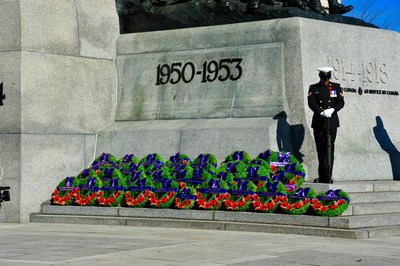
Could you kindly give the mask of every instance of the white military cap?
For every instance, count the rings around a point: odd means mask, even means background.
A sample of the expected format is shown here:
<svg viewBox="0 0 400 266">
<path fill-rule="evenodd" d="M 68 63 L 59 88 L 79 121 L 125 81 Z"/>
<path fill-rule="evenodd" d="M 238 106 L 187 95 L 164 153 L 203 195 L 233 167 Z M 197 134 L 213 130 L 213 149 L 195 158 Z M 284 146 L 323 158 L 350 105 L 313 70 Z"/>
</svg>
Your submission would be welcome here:
<svg viewBox="0 0 400 266">
<path fill-rule="evenodd" d="M 319 72 L 328 73 L 334 70 L 332 67 L 319 67 L 318 70 Z"/>
</svg>

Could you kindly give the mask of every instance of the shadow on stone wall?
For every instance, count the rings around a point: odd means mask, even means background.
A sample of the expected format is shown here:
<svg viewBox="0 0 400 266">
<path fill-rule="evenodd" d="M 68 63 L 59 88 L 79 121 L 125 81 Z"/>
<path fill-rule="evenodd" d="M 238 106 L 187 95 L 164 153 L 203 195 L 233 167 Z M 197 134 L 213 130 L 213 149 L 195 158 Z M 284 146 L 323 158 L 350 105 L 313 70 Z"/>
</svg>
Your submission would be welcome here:
<svg viewBox="0 0 400 266">
<path fill-rule="evenodd" d="M 300 151 L 302 145 L 304 141 L 305 134 L 305 130 L 303 124 L 294 125 L 290 125 L 287 121 L 287 115 L 284 111 L 272 117 L 276 120 L 278 120 L 277 125 L 277 129 L 276 134 L 278 149 L 281 151 L 291 152 L 289 153 L 293 154 L 302 164 L 304 155 Z"/>
<path fill-rule="evenodd" d="M 380 145 L 383 150 L 388 153 L 390 160 L 391 165 L 393 174 L 393 179 L 396 180 L 400 180 L 400 152 L 395 146 L 391 140 L 389 135 L 384 127 L 383 122 L 380 116 L 376 116 L 376 125 L 373 129 L 374 134 L 377 141 Z"/>
<path fill-rule="evenodd" d="M 129 33 L 153 31 L 219 25 L 236 23 L 266 20 L 280 18 L 299 17 L 363 26 L 372 27 L 376 26 L 352 17 L 337 15 L 329 15 L 323 16 L 311 11 L 305 11 L 296 7 L 281 7 L 268 5 L 261 1 L 258 9 L 249 13 L 247 10 L 247 4 L 248 0 L 230 0 L 230 8 L 222 7 L 215 1 L 209 0 L 116 0 L 116 5 L 120 20 L 120 34 Z"/>
</svg>

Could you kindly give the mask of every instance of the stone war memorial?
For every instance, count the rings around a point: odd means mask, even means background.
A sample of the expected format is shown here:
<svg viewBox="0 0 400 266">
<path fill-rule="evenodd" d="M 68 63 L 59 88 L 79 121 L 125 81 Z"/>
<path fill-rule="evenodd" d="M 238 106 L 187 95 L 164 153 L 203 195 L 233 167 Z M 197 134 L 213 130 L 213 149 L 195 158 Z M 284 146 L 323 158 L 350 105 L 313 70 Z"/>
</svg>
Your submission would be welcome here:
<svg viewBox="0 0 400 266">
<path fill-rule="evenodd" d="M 400 80 L 400 34 L 347 16 L 345 6 L 332 8 L 332 1 L 323 1 L 324 9 L 299 5 L 297 1 L 217 1 L 195 0 L 190 1 L 88 0 L 6 0 L 0 2 L 0 148 L 0 184 L 6 199 L 1 205 L 0 221 L 13 223 L 40 222 L 44 219 L 39 215 L 48 204 L 54 190 L 64 178 L 78 175 L 104 153 L 120 158 L 132 153 L 139 159 L 154 153 L 167 160 L 177 153 L 186 155 L 193 159 L 202 154 L 213 154 L 220 165 L 233 151 L 245 151 L 252 159 L 269 150 L 287 152 L 304 168 L 304 187 L 312 187 L 317 192 L 339 189 L 349 192 L 352 202 L 343 217 L 330 220 L 329 227 L 357 229 L 375 225 L 365 225 L 357 215 L 377 215 L 369 220 L 383 226 L 400 227 L 400 186 L 396 181 L 400 180 L 400 136 L 399 132 Z M 333 68 L 331 81 L 342 84 L 346 106 L 339 112 L 340 122 L 336 141 L 332 184 L 312 184 L 313 179 L 318 177 L 318 160 L 311 125 L 312 113 L 307 104 L 308 87 L 319 81 L 317 68 L 323 66 Z M 369 210 L 368 203 L 376 202 L 379 210 L 383 201 L 389 203 L 387 225 L 377 218 L 383 214 Z M 69 214 L 78 215 L 84 207 L 77 207 Z M 374 237 L 373 233 L 369 232 L 355 237 Z M 57 213 L 62 207 L 51 210 Z"/>
</svg>

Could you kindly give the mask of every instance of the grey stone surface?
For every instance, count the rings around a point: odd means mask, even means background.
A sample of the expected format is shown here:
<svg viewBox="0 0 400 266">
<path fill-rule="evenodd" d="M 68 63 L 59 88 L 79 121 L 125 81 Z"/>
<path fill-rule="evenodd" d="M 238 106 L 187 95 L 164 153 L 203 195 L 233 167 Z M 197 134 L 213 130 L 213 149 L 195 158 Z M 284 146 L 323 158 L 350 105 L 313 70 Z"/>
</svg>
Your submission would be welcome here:
<svg viewBox="0 0 400 266">
<path fill-rule="evenodd" d="M 162 127 L 162 123 L 155 121 L 149 121 L 147 122 L 140 122 L 132 123 L 122 122 L 114 123 L 100 131 L 98 135 L 98 140 L 96 150 L 98 155 L 104 152 L 110 153 L 119 158 L 123 157 L 126 154 L 134 153 L 139 159 L 151 153 L 157 153 L 165 159 L 174 154 L 179 150 L 180 131 L 179 126 L 169 123 L 168 129 Z"/>
<path fill-rule="evenodd" d="M 137 57 L 141 54 L 148 56 L 161 53 L 169 54 L 175 51 L 196 50 L 210 50 L 221 47 L 239 47 L 257 44 L 276 44 L 283 43 L 283 67 L 285 75 L 283 79 L 283 111 L 287 113 L 289 125 L 302 125 L 304 129 L 304 136 L 299 145 L 310 179 L 317 177 L 317 159 L 310 126 L 312 113 L 307 106 L 307 91 L 310 84 L 318 82 L 317 68 L 322 65 L 334 66 L 334 70 L 332 81 L 341 83 L 346 89 L 346 107 L 340 112 L 341 126 L 338 134 L 333 178 L 337 181 L 358 180 L 391 180 L 398 171 L 398 153 L 399 141 L 396 126 L 399 122 L 397 117 L 393 115 L 399 105 L 400 96 L 385 94 L 379 94 L 375 92 L 398 92 L 400 87 L 398 74 L 399 57 L 391 52 L 396 49 L 400 41 L 399 33 L 394 32 L 339 24 L 300 18 L 291 18 L 267 21 L 208 27 L 149 33 L 127 34 L 119 38 L 117 52 L 122 61 L 117 65 L 117 69 L 127 69 L 125 58 L 131 54 Z M 147 83 L 154 83 L 154 74 L 146 72 L 149 78 Z M 160 39 L 167 40 L 170 45 L 164 46 Z M 152 92 L 146 91 L 141 94 L 150 97 Z M 354 42 L 353 39 L 369 41 Z M 357 92 L 361 86 L 362 96 Z M 152 109 L 157 106 L 155 100 Z M 374 90 L 367 94 L 366 90 Z M 326 35 L 326 31 L 332 34 Z M 142 106 L 136 106 L 141 110 Z M 150 116 L 141 119 L 149 119 Z"/>
<path fill-rule="evenodd" d="M 37 52 L 62 55 L 88 57 L 112 60 L 114 59 L 114 51 L 115 41 L 119 34 L 118 18 L 114 1 L 100 0 L 96 1 L 90 0 L 86 1 L 80 0 L 43 1 L 30 0 L 20 2 L 20 11 L 22 19 L 20 32 L 23 43 L 22 49 Z"/>
<path fill-rule="evenodd" d="M 2 41 L 0 43 L 0 51 L 6 51 L 21 50 L 21 37 L 20 33 L 21 23 L 21 19 L 19 10 L 20 10 L 20 0 L 8 0 L 6 1 L 0 1 L 0 14 L 2 14 L 0 17 L 0 37 Z M 4 62 L 1 59 L 0 62 Z"/>
<path fill-rule="evenodd" d="M 116 120 L 185 119 L 207 118 L 250 117 L 273 116 L 283 111 L 282 94 L 283 79 L 282 56 L 283 48 L 281 43 L 268 44 L 250 45 L 192 50 L 157 53 L 124 55 L 117 57 L 117 66 L 119 81 L 118 106 Z M 157 68 L 161 66 L 160 73 L 167 73 L 165 69 L 171 67 L 170 78 L 160 76 L 161 80 L 165 81 L 165 85 L 157 85 Z M 229 61 L 236 58 L 244 61 Z M 233 77 L 238 80 L 230 80 L 229 76 Z M 176 66 L 172 68 L 172 64 L 181 64 Z M 226 80 L 220 82 L 220 78 Z"/>
<path fill-rule="evenodd" d="M 5 265 L 37 265 L 54 264 L 93 265 L 103 264 L 112 265 L 128 265 L 133 263 L 137 265 L 258 265 L 335 265 L 339 263 L 343 265 L 398 265 L 400 261 L 398 250 L 400 237 L 393 237 L 373 239 L 348 239 L 255 232 L 249 232 L 206 230 L 198 230 L 178 228 L 156 228 L 148 227 L 70 224 L 36 224 L 0 224 L 0 238 L 8 241 L 7 245 L 3 245 L 0 255 L 0 264 Z"/>
<path fill-rule="evenodd" d="M 360 28 L 346 25 L 339 26 L 327 23 L 315 23 L 309 20 L 302 20 L 302 34 L 308 38 L 302 38 L 304 69 L 304 81 L 311 80 L 316 73 L 315 68 L 319 65 L 328 65 L 335 68 L 332 80 L 339 83 L 346 88 L 353 88 L 357 90 L 361 87 L 364 93 L 360 95 L 359 93 L 345 92 L 346 105 L 339 114 L 341 125 L 338 131 L 334 171 L 334 177 L 338 180 L 381 180 L 388 177 L 393 177 L 393 170 L 399 164 L 391 161 L 398 151 L 400 143 L 399 135 L 396 129 L 399 122 L 399 116 L 392 115 L 397 112 L 400 101 L 400 97 L 380 94 L 366 94 L 364 90 L 393 91 L 399 92 L 400 88 L 399 79 L 400 74 L 397 70 L 400 64 L 399 55 L 391 52 L 400 42 L 400 37 L 399 33 L 384 30 Z M 377 127 L 377 117 L 381 118 L 384 127 Z M 311 113 L 307 111 L 307 121 L 311 120 Z M 332 34 L 322 37 L 327 30 Z M 323 45 L 327 41 L 330 45 Z"/>
<path fill-rule="evenodd" d="M 3 83 L 3 94 L 5 95 L 5 99 L 3 101 L 4 105 L 0 107 L 1 109 L 1 114 L 0 133 L 21 133 L 21 77 L 20 79 L 21 71 L 21 56 L 20 52 L 14 51 L 8 51 L 8 52 L 0 50 L 0 83 Z"/>
<path fill-rule="evenodd" d="M 7 138 L 17 136 L 19 143 L 14 141 L 0 144 L 5 148 L 0 156 L 0 166 L 4 168 L 7 174 L 2 181 L 12 185 L 12 202 L 5 206 L 2 212 L 1 221 L 16 222 L 29 222 L 29 213 L 37 211 L 39 203 L 48 200 L 55 185 L 67 176 L 76 175 L 93 160 L 95 155 L 96 134 L 99 129 L 114 121 L 116 98 L 116 78 L 114 61 L 116 40 L 119 35 L 118 17 L 114 1 L 100 0 L 96 1 L 68 0 L 53 1 L 43 0 L 8 0 L 0 2 L 0 36 L 2 40 L 0 47 L 0 81 L 3 85 L 6 98 L 1 109 L 0 125 L 1 141 L 7 141 Z M 12 148 L 4 146 L 12 143 L 16 145 Z"/>
<path fill-rule="evenodd" d="M 115 86 L 114 67 L 112 61 L 106 60 L 97 60 L 75 57 L 68 57 L 46 54 L 24 52 L 22 66 L 23 75 L 22 80 L 24 85 L 22 89 L 22 131 L 28 133 L 69 133 L 92 134 L 114 119 L 115 92 L 113 88 Z"/>
<path fill-rule="evenodd" d="M 388 214 L 386 215 L 378 214 L 362 216 L 340 217 L 331 217 L 329 225 L 334 228 L 352 229 L 357 228 L 379 227 L 388 226 L 399 226 L 400 222 L 400 213 L 395 213 L 393 214 Z"/>
<path fill-rule="evenodd" d="M 220 211 L 216 211 L 214 219 L 218 221 L 230 221 L 251 223 L 272 224 L 291 225 L 295 226 L 300 225 L 311 226 L 328 227 L 329 222 L 327 217 L 321 217 L 302 215 L 298 216 L 296 215 L 274 214 L 259 213 L 245 212 L 236 212 Z"/>
<path fill-rule="evenodd" d="M 117 208 L 109 208 L 89 206 L 81 206 L 83 207 L 75 206 L 62 206 L 50 205 L 48 201 L 42 205 L 41 210 L 43 214 L 69 215 L 73 215 L 94 216 L 118 216 L 119 214 L 119 209 Z"/>
<path fill-rule="evenodd" d="M 52 193 L 58 183 L 68 176 L 76 176 L 88 165 L 83 165 L 86 160 L 85 155 L 93 151 L 93 136 L 77 135 L 59 135 L 23 134 L 21 137 L 21 195 L 21 207 L 20 222 L 29 222 L 28 214 L 40 211 L 40 206 L 36 202 L 43 202 L 50 199 Z M 16 199 L 19 196 L 15 195 Z"/>
<path fill-rule="evenodd" d="M 20 152 L 21 138 L 21 134 L 0 134 L 0 181 L 0 186 L 10 186 L 10 201 L 2 203 L 0 213 L 0 222 L 20 222 L 19 216 L 14 214 L 18 214 L 20 209 L 20 196 L 19 198 L 21 187 L 21 156 Z"/>
<path fill-rule="evenodd" d="M 388 182 L 374 182 L 374 191 L 400 191 L 400 182 L 396 181 L 392 181 Z"/>
<path fill-rule="evenodd" d="M 196 158 L 199 154 L 208 152 L 213 154 L 217 157 L 218 162 L 222 162 L 228 154 L 236 150 L 245 150 L 250 153 L 254 157 L 270 148 L 277 150 L 275 139 L 277 128 L 277 121 L 270 118 L 233 118 L 229 119 L 203 119 L 167 120 L 124 122 L 116 122 L 105 128 L 99 133 L 97 145 L 97 153 L 108 152 L 113 154 L 117 157 L 121 157 L 127 154 L 133 153 L 140 158 L 145 156 L 150 153 L 159 153 L 165 160 L 177 152 L 185 153 L 192 158 Z"/>
<path fill-rule="evenodd" d="M 357 193 L 351 194 L 351 202 L 354 203 L 366 203 L 381 202 L 396 201 L 400 201 L 400 194 L 397 190 L 397 192 L 386 192 L 366 193 Z"/>
<path fill-rule="evenodd" d="M 127 225 L 126 219 L 124 218 L 117 217 L 85 216 L 72 216 L 74 215 L 69 216 L 57 215 L 59 216 L 48 215 L 44 215 L 39 217 L 35 217 L 33 220 L 38 223 L 52 223 L 75 224 L 84 224 L 99 225 L 122 226 Z"/>
<path fill-rule="evenodd" d="M 85 57 L 114 60 L 115 56 L 115 45 L 116 39 L 119 35 L 119 23 L 118 16 L 116 16 L 116 6 L 114 1 L 104 0 L 76 0 L 75 4 L 77 11 L 77 20 L 79 24 L 79 34 L 80 56 Z"/>
<path fill-rule="evenodd" d="M 210 211 L 192 210 L 178 210 L 166 209 L 144 208 L 119 208 L 119 212 L 118 215 L 122 217 L 128 217 L 151 218 L 172 218 L 177 219 L 206 220 L 212 220 L 214 213 Z"/>
<path fill-rule="evenodd" d="M 75 56 L 79 54 L 79 44 L 78 31 L 79 27 L 76 14 L 75 1 L 71 0 L 49 1 L 42 1 L 28 0 L 20 2 L 22 46 L 23 50 L 30 50 L 47 53 L 67 55 L 73 55 Z"/>
<path fill-rule="evenodd" d="M 352 213 L 354 214 L 352 215 L 362 215 L 371 214 L 382 213 L 380 214 L 387 213 L 394 213 L 399 212 L 400 208 L 400 202 L 383 202 L 381 203 L 375 203 L 373 204 L 369 203 L 355 204 L 352 209 L 353 209 Z"/>
</svg>

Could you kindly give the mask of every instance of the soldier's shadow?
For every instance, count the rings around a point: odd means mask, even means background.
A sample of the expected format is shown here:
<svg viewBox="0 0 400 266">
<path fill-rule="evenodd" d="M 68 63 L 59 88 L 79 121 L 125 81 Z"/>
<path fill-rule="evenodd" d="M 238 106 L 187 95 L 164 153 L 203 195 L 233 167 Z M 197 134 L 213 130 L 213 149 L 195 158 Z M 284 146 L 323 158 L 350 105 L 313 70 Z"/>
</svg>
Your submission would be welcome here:
<svg viewBox="0 0 400 266">
<path fill-rule="evenodd" d="M 384 127 L 383 122 L 380 116 L 376 116 L 376 125 L 373 129 L 374 134 L 377 141 L 380 145 L 383 150 L 388 153 L 392 169 L 393 177 L 394 180 L 400 180 L 400 153 L 391 140 L 385 128 Z"/>
<path fill-rule="evenodd" d="M 287 114 L 283 111 L 272 118 L 279 121 L 277 123 L 276 138 L 279 151 L 284 151 L 289 152 L 295 156 L 301 163 L 303 160 L 304 155 L 300 151 L 301 147 L 304 141 L 305 134 L 305 130 L 303 124 L 294 125 L 290 125 L 287 121 Z"/>
</svg>

